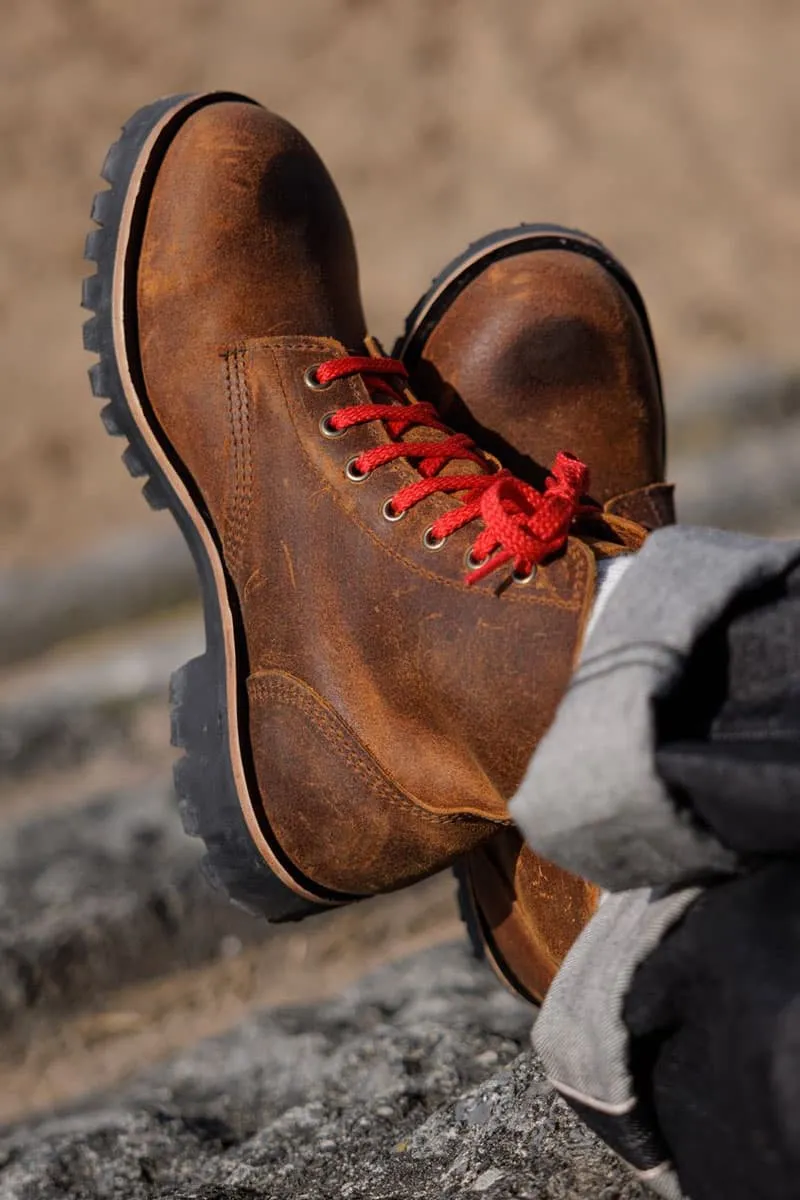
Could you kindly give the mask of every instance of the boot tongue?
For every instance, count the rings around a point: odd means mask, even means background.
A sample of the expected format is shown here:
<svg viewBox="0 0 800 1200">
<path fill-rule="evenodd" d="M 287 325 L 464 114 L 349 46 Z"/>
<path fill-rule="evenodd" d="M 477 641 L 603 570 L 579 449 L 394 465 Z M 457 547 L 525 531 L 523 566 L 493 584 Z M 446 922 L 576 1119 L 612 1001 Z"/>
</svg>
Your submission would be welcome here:
<svg viewBox="0 0 800 1200">
<path fill-rule="evenodd" d="M 482 475 L 486 473 L 477 463 L 468 460 L 456 459 L 446 464 L 439 472 L 439 476 Z M 423 441 L 434 443 L 446 441 L 451 434 L 425 427 L 411 429 L 398 440 L 402 442 L 416 442 Z M 386 353 L 378 339 L 371 335 L 365 335 L 363 347 L 368 357 L 381 358 L 386 357 Z M 407 403 L 416 403 L 416 398 L 408 387 L 402 390 Z M 443 424 L 448 423 L 443 419 Z"/>
<path fill-rule="evenodd" d="M 604 513 L 598 512 L 596 521 L 591 517 L 583 519 L 577 530 L 577 534 L 593 552 L 597 560 L 601 560 L 638 551 L 648 536 L 648 530 L 634 521 Z"/>
</svg>

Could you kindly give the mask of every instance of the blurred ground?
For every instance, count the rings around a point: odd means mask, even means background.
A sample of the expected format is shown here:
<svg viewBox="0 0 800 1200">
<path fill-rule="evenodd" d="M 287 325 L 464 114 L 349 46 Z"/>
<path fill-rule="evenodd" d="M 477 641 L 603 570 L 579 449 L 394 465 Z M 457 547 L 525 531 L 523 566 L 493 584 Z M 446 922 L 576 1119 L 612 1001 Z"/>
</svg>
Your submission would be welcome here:
<svg viewBox="0 0 800 1200">
<path fill-rule="evenodd" d="M 243 90 L 286 114 L 309 135 L 333 170 L 351 212 L 360 248 L 368 311 L 377 333 L 389 338 L 429 277 L 467 241 L 493 227 L 526 219 L 552 219 L 586 227 L 609 242 L 635 272 L 649 301 L 670 384 L 735 361 L 796 359 L 797 266 L 800 261 L 800 148 L 800 7 L 795 0 L 707 0 L 691 7 L 672 0 L 617 0 L 600 6 L 592 0 L 334 0 L 138 0 L 4 0 L 0 14 L 0 374 L 0 564 L 7 565 L 67 554 L 99 535 L 150 519 L 134 485 L 117 466 L 118 447 L 106 441 L 85 382 L 78 291 L 88 208 L 104 153 L 122 121 L 139 105 L 170 91 L 223 87 Z"/>
</svg>

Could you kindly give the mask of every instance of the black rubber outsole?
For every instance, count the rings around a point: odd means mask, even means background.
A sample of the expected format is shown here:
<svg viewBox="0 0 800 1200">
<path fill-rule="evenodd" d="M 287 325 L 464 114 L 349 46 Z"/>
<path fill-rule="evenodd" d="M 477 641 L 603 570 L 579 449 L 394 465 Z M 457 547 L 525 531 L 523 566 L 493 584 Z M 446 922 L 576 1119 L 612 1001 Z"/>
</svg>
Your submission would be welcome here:
<svg viewBox="0 0 800 1200">
<path fill-rule="evenodd" d="M 147 478 L 142 491 L 151 508 L 170 510 L 191 550 L 200 581 L 205 622 L 206 652 L 173 673 L 170 690 L 172 743 L 185 752 L 173 769 L 182 823 L 187 834 L 203 839 L 207 852 L 201 868 L 212 885 L 224 891 L 235 904 L 272 921 L 296 920 L 349 900 L 310 885 L 313 894 L 321 894 L 319 905 L 292 890 L 270 869 L 252 840 L 238 796 L 229 745 L 225 646 L 219 598 L 209 555 L 198 530 L 152 453 L 128 404 L 115 348 L 112 309 L 114 274 L 124 206 L 144 149 L 155 128 L 174 110 L 175 118 L 151 148 L 137 200 L 126 255 L 126 282 L 135 281 L 136 229 L 142 230 L 148 191 L 174 133 L 187 118 L 206 104 L 248 98 L 220 92 L 211 96 L 171 96 L 141 109 L 124 125 L 121 137 L 110 148 L 100 174 L 111 186 L 95 195 L 91 215 L 97 226 L 86 237 L 85 258 L 96 264 L 96 273 L 83 280 L 82 305 L 94 314 L 84 324 L 84 347 L 99 357 L 88 371 L 93 395 L 108 400 L 100 414 L 108 434 L 128 439 L 122 459 L 131 476 Z M 195 502 L 216 542 L 216 535 L 199 495 L 151 415 L 147 423 Z M 128 365 L 133 375 L 139 364 L 132 344 L 135 340 L 135 307 L 132 303 L 129 339 Z M 246 665 L 246 651 L 240 629 L 237 640 L 237 663 Z M 242 724 L 246 715 L 246 688 L 240 687 L 239 711 Z M 227 600 L 236 614 L 236 597 L 229 583 Z M 146 396 L 142 381 L 137 379 L 137 391 L 144 406 Z M 304 887 L 309 883 L 292 867 L 290 873 Z M 252 774 L 252 764 L 245 760 L 245 768 Z"/>
<path fill-rule="evenodd" d="M 662 388 L 657 352 L 645 303 L 633 278 L 615 256 L 601 243 L 582 231 L 551 223 L 520 223 L 518 226 L 497 230 L 469 244 L 466 249 L 444 266 L 406 317 L 403 331 L 394 344 L 392 356 L 402 360 L 411 374 L 420 361 L 426 343 L 434 328 L 454 302 L 470 283 L 494 262 L 533 250 L 566 250 L 592 258 L 608 270 L 626 293 L 643 327 L 655 369 L 660 395 Z M 513 989 L 533 1004 L 537 1003 L 518 981 L 508 965 L 492 947 L 490 935 L 484 928 L 470 884 L 466 864 L 456 864 L 453 869 L 457 884 L 458 909 L 475 957 L 481 960 L 493 959 L 496 969 Z M 661 455 L 667 451 L 664 443 Z"/>
<path fill-rule="evenodd" d="M 452 869 L 457 885 L 457 906 L 460 919 L 466 930 L 468 938 L 474 957 L 479 960 L 485 961 L 487 957 L 485 941 L 481 927 L 480 921 L 469 880 L 468 867 L 463 859 L 455 863 Z"/>
</svg>

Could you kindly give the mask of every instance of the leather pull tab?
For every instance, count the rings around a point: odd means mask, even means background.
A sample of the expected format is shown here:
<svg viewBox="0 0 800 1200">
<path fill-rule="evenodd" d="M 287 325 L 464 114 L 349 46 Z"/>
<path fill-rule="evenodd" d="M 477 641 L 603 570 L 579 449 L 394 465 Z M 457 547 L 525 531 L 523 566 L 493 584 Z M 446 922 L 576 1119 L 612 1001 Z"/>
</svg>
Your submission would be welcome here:
<svg viewBox="0 0 800 1200">
<path fill-rule="evenodd" d="M 610 499 L 603 508 L 606 513 L 622 517 L 642 525 L 648 530 L 652 530 L 675 523 L 674 494 L 674 486 L 666 483 L 656 483 Z"/>
</svg>

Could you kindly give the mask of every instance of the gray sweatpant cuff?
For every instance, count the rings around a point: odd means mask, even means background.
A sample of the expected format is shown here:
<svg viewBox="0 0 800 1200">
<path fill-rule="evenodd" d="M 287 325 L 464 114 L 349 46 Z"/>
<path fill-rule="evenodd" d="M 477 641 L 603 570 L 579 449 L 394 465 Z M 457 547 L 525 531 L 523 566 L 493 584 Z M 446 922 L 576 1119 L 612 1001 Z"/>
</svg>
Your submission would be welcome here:
<svg viewBox="0 0 800 1200">
<path fill-rule="evenodd" d="M 800 561 L 800 542 L 758 538 L 720 531 L 677 526 L 654 532 L 612 593 L 584 648 L 582 658 L 551 727 L 538 748 L 509 811 L 533 848 L 545 858 L 612 891 L 690 883 L 709 875 L 735 872 L 739 860 L 686 807 L 681 808 L 665 788 L 656 768 L 656 700 L 669 694 L 679 681 L 698 641 L 739 596 L 780 577 Z"/>
<path fill-rule="evenodd" d="M 682 1194 L 676 1174 L 649 1107 L 637 1096 L 630 1068 L 630 1037 L 622 1017 L 625 999 L 638 965 L 645 960 L 700 893 L 697 888 L 664 895 L 644 889 L 605 896 L 597 913 L 574 944 L 549 991 L 534 1027 L 533 1042 L 550 1080 L 579 1116 L 630 1165 L 642 1182 L 667 1200 L 680 1200 Z"/>
</svg>

